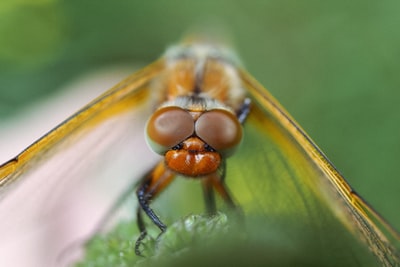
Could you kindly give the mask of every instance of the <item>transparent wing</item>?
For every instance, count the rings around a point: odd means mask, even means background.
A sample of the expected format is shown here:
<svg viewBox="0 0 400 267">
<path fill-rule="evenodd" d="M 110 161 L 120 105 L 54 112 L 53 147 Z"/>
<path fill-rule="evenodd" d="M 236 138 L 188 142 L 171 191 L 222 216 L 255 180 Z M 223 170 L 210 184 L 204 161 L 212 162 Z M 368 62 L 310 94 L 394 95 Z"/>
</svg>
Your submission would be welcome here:
<svg viewBox="0 0 400 267">
<path fill-rule="evenodd" d="M 376 266 L 376 262 L 368 256 L 369 252 L 365 242 L 383 266 L 397 266 L 400 262 L 396 248 L 388 240 L 376 223 L 380 224 L 391 230 L 387 223 L 376 213 L 356 194 L 326 157 L 301 128 L 268 92 L 248 74 L 242 71 L 241 75 L 243 83 L 252 98 L 253 106 L 245 126 L 245 140 L 239 152 L 228 161 L 228 183 L 239 202 L 248 214 L 252 214 L 257 217 L 263 217 L 263 222 L 279 228 L 282 224 L 289 230 L 288 224 L 293 224 L 296 229 L 301 229 L 304 240 L 315 240 L 315 255 L 331 254 L 336 258 L 340 254 L 342 266 Z M 293 243 L 298 242 L 299 237 L 293 239 Z M 358 244 L 361 239 L 364 243 Z M 390 231 L 385 234 L 395 233 Z M 355 249 L 359 246 L 360 250 Z"/>
<path fill-rule="evenodd" d="M 244 139 L 241 146 L 232 157 L 227 159 L 226 183 L 236 201 L 245 213 L 245 225 L 229 233 L 240 237 L 231 242 L 232 236 L 223 236 L 224 242 L 211 247 L 216 254 L 206 256 L 224 262 L 231 260 L 232 253 L 224 255 L 223 251 L 238 242 L 239 253 L 243 253 L 244 246 L 249 246 L 251 251 L 263 251 L 254 258 L 248 255 L 239 255 L 242 263 L 246 259 L 275 266 L 286 266 L 284 262 L 291 262 L 291 266 L 399 266 L 398 243 L 391 243 L 375 223 L 385 224 L 348 185 L 343 178 L 312 141 L 288 114 L 268 92 L 246 73 L 242 72 L 240 77 L 252 100 L 251 110 L 244 126 Z M 166 221 L 168 226 L 190 213 L 203 212 L 200 188 L 199 184 L 183 179 L 178 179 L 152 204 L 158 215 Z M 96 251 L 97 246 L 93 246 L 93 250 L 88 253 L 92 259 L 118 257 L 120 251 L 128 253 L 124 246 Z M 109 244 L 118 240 L 123 244 L 130 244 L 134 235 L 130 234 L 124 240 L 125 228 L 121 227 L 122 233 L 111 233 Z M 197 247 L 196 237 L 190 240 L 182 246 Z M 153 227 L 156 231 L 153 236 L 158 234 L 159 230 L 150 223 L 149 228 Z M 167 257 L 172 253 L 165 253 L 161 258 Z M 135 226 L 131 232 L 138 234 Z M 201 258 L 205 257 L 200 247 Z M 133 255 L 133 262 L 139 258 Z M 192 258 L 190 253 L 186 256 Z"/>
<path fill-rule="evenodd" d="M 85 238 L 93 231 L 100 219 L 122 192 L 152 166 L 158 158 L 149 151 L 144 140 L 144 124 L 154 107 L 152 94 L 158 93 L 149 90 L 149 85 L 154 77 L 160 74 L 164 67 L 164 61 L 160 60 L 126 79 L 93 101 L 34 143 L 13 159 L 0 166 L 0 266 L 50 266 L 55 265 L 60 254 L 72 243 Z"/>
</svg>

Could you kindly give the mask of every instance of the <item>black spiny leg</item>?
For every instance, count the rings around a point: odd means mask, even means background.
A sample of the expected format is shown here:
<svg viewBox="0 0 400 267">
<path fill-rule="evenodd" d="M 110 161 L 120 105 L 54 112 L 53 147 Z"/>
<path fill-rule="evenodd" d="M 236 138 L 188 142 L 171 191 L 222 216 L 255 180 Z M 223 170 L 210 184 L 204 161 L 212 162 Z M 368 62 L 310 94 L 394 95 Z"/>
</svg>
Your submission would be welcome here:
<svg viewBox="0 0 400 267">
<path fill-rule="evenodd" d="M 142 215 L 142 209 L 143 208 L 139 207 L 137 209 L 137 223 L 140 233 L 140 234 L 135 244 L 135 254 L 141 256 L 141 252 L 140 252 L 139 248 L 142 242 L 147 235 L 147 232 Z"/>
<path fill-rule="evenodd" d="M 142 255 L 139 249 L 143 240 L 146 236 L 147 232 L 142 214 L 143 210 L 151 220 L 161 231 L 160 235 L 166 231 L 167 227 L 159 218 L 151 208 L 150 205 L 150 201 L 156 197 L 172 180 L 174 178 L 174 174 L 165 168 L 164 162 L 161 162 L 148 174 L 138 188 L 136 193 L 138 198 L 139 206 L 137 212 L 137 221 L 138 227 L 140 231 L 140 235 L 136 242 L 135 247 L 135 253 L 138 255 Z"/>
</svg>

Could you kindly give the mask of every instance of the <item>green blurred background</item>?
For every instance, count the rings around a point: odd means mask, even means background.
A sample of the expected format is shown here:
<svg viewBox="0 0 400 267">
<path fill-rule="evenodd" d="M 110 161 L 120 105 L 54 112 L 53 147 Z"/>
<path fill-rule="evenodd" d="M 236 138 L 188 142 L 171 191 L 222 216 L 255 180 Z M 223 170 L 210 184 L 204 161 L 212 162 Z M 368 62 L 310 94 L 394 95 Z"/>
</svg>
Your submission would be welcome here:
<svg viewBox="0 0 400 267">
<path fill-rule="evenodd" d="M 391 222 L 396 228 L 400 229 L 399 195 L 400 183 L 400 166 L 398 162 L 400 149 L 400 114 L 398 110 L 400 99 L 400 62 L 400 2 L 395 0 L 389 1 L 356 0 L 318 1 L 231 1 L 177 1 L 138 1 L 134 0 L 102 1 L 72 0 L 65 1 L 49 0 L 3 0 L 0 4 L 0 121 L 11 118 L 27 105 L 38 99 L 43 99 L 52 91 L 91 70 L 109 65 L 124 65 L 139 62 L 150 62 L 159 56 L 167 46 L 179 40 L 188 30 L 199 25 L 212 28 L 220 27 L 226 30 L 246 67 L 286 108 L 310 135 L 345 176 L 352 186 Z"/>
</svg>

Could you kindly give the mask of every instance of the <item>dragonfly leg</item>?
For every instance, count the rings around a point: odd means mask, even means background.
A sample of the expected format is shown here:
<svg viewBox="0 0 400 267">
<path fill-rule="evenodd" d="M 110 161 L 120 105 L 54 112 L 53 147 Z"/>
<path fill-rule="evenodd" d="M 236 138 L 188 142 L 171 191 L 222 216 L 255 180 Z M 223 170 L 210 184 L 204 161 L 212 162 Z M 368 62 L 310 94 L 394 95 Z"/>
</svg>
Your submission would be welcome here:
<svg viewBox="0 0 400 267">
<path fill-rule="evenodd" d="M 226 168 L 226 162 L 227 161 L 223 160 L 219 169 L 216 173 L 210 175 L 202 180 L 204 198 L 205 200 L 205 204 L 207 213 L 211 215 L 215 214 L 217 210 L 216 206 L 214 190 L 219 194 L 230 207 L 236 209 L 237 207 L 234 202 L 225 184 Z"/>
<path fill-rule="evenodd" d="M 139 248 L 143 240 L 146 236 L 147 232 L 142 214 L 142 210 L 146 214 L 155 225 L 161 230 L 161 234 L 165 232 L 167 227 L 159 218 L 151 208 L 150 205 L 150 201 L 153 199 L 168 186 L 173 179 L 174 178 L 174 174 L 166 168 L 164 162 L 160 162 L 148 175 L 146 175 L 136 192 L 139 204 L 137 212 L 137 219 L 138 227 L 140 231 L 140 235 L 136 242 L 135 247 L 135 252 L 137 255 L 141 255 Z"/>
<path fill-rule="evenodd" d="M 213 187 L 212 183 L 210 183 L 209 179 L 205 178 L 207 179 L 202 180 L 203 189 L 203 193 L 205 202 L 206 212 L 210 215 L 214 215 L 216 212 L 216 207 L 215 196 Z"/>
<path fill-rule="evenodd" d="M 141 207 L 138 207 L 137 212 L 137 223 L 140 233 L 140 234 L 135 244 L 135 254 L 141 256 L 141 254 L 140 249 L 139 249 L 142 242 L 147 235 L 147 231 L 145 226 L 143 218 L 142 213 Z"/>
<path fill-rule="evenodd" d="M 236 113 L 236 115 L 240 123 L 243 124 L 247 117 L 250 111 L 250 108 L 251 102 L 250 98 L 245 98 L 240 108 Z"/>
<path fill-rule="evenodd" d="M 240 207 L 241 206 L 236 205 L 225 183 L 225 173 L 226 175 L 225 160 L 220 170 L 220 172 L 215 173 L 205 178 L 207 180 L 202 183 L 205 183 L 209 185 L 210 189 L 211 190 L 215 190 L 222 198 L 225 202 L 231 209 L 235 211 L 238 220 L 240 224 L 244 224 L 244 216 L 243 212 Z M 206 202 L 207 204 L 207 199 Z"/>
<path fill-rule="evenodd" d="M 212 175 L 206 178 L 208 180 L 207 183 L 211 183 L 210 184 L 223 199 L 230 207 L 236 209 L 237 207 L 232 198 L 230 193 L 223 180 L 224 180 L 222 176 L 221 178 L 219 175 Z"/>
</svg>

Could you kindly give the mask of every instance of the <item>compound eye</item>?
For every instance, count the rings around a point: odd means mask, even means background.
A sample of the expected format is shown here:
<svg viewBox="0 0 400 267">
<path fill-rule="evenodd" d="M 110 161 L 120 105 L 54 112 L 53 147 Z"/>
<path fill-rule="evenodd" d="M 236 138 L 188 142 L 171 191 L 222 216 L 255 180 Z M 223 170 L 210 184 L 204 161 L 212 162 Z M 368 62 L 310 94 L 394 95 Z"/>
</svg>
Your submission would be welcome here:
<svg viewBox="0 0 400 267">
<path fill-rule="evenodd" d="M 156 153 L 163 154 L 168 150 L 175 146 L 193 134 L 194 130 L 194 122 L 193 118 L 190 113 L 180 108 L 176 107 L 165 107 L 157 110 L 150 118 L 147 124 L 146 131 L 146 138 L 149 145 Z"/>
<path fill-rule="evenodd" d="M 233 154 L 234 150 L 238 147 L 241 142 L 242 138 L 242 128 L 238 120 L 235 115 L 230 112 L 226 110 L 220 109 L 216 109 L 203 113 L 197 120 L 195 124 L 195 129 L 196 135 L 200 138 L 210 146 L 225 156 L 229 156 Z"/>
</svg>

